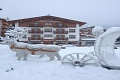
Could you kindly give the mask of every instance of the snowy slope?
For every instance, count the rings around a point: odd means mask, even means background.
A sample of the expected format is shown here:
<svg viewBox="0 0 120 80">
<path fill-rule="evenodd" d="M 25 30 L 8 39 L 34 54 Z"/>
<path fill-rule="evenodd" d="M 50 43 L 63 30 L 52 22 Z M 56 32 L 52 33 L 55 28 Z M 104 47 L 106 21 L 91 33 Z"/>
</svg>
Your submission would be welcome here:
<svg viewBox="0 0 120 80">
<path fill-rule="evenodd" d="M 15 52 L 13 52 L 8 48 L 10 47 L 6 46 L 0 45 L 0 80 L 120 80 L 120 70 L 108 70 L 104 68 L 92 66 L 79 67 L 75 67 L 66 65 L 61 65 L 61 62 L 56 60 L 54 61 L 48 62 L 49 59 L 46 56 L 40 59 L 39 60 L 39 56 L 33 55 L 29 55 L 28 57 L 28 61 L 18 61 L 15 56 Z M 66 49 L 62 49 L 60 52 L 60 54 L 62 57 L 67 54 L 77 52 L 87 53 L 93 51 L 93 47 L 67 47 Z M 116 55 L 120 57 L 120 48 L 119 48 L 115 51 L 116 53 Z M 10 69 L 13 68 L 13 70 Z"/>
</svg>

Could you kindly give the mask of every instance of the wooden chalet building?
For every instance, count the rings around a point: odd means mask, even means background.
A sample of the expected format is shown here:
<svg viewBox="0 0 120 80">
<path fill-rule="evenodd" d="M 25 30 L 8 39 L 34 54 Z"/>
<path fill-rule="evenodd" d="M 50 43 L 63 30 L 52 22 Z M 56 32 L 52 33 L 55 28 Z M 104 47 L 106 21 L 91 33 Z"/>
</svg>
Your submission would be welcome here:
<svg viewBox="0 0 120 80">
<path fill-rule="evenodd" d="M 96 40 L 94 35 L 92 33 L 92 28 L 93 30 L 94 26 L 88 26 L 90 27 L 86 26 L 82 26 L 81 28 L 80 26 L 80 43 L 79 44 L 83 46 L 93 46 L 95 42 L 95 40 Z"/>
<path fill-rule="evenodd" d="M 49 15 L 46 16 L 44 16 L 29 18 L 21 19 L 8 21 L 9 26 L 11 26 L 8 28 L 13 27 L 21 27 L 26 29 L 27 31 L 26 35 L 21 39 L 19 41 L 28 43 L 37 44 L 41 44 L 39 43 L 46 44 L 74 44 L 82 46 L 80 45 L 86 45 L 84 41 L 82 41 L 82 38 L 86 36 L 82 34 L 85 33 L 88 31 L 88 35 L 89 33 L 91 36 L 92 29 L 93 28 L 84 30 L 84 28 L 83 29 L 82 31 L 82 27 L 83 27 L 85 26 L 86 22 L 84 22 L 73 20 L 57 17 Z M 3 31 L 5 30 L 3 29 L 2 29 Z"/>
<path fill-rule="evenodd" d="M 7 20 L 6 20 L 2 18 L 0 18 L 0 36 L 5 37 L 5 34 L 4 34 L 9 26 Z"/>
<path fill-rule="evenodd" d="M 12 26 L 18 27 L 22 27 L 28 30 L 27 34 L 21 39 L 19 40 L 21 41 L 31 43 L 36 43 L 51 44 L 72 44 L 70 43 L 78 44 L 79 42 L 79 38 L 80 36 L 79 31 L 79 27 L 80 27 L 85 24 L 86 24 L 85 22 L 77 21 L 63 18 L 47 15 L 48 16 L 44 16 L 31 18 L 22 19 L 9 21 L 7 22 Z"/>
</svg>

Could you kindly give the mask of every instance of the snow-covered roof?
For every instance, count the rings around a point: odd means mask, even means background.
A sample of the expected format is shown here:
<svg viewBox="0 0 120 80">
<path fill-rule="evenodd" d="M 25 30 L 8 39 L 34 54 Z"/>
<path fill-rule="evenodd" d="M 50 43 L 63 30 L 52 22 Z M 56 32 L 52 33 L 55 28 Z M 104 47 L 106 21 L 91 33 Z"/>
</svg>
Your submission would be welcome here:
<svg viewBox="0 0 120 80">
<path fill-rule="evenodd" d="M 89 26 L 85 24 L 85 25 L 82 26 L 78 29 L 90 28 L 95 27 L 93 26 Z"/>
<path fill-rule="evenodd" d="M 83 38 L 80 40 L 89 40 L 87 41 L 91 40 L 89 41 L 93 40 L 96 40 L 96 38 Z"/>
<path fill-rule="evenodd" d="M 104 32 L 104 34 L 98 37 L 102 37 L 101 38 L 105 36 L 114 32 L 116 32 L 120 31 L 120 27 L 112 27 L 108 29 L 107 28 L 107 32 Z"/>
</svg>

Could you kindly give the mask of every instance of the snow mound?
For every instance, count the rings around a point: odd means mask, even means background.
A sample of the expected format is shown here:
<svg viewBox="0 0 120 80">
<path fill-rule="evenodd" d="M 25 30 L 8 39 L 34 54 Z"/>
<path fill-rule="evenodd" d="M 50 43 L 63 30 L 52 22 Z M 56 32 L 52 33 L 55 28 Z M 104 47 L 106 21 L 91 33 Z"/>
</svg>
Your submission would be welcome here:
<svg viewBox="0 0 120 80">
<path fill-rule="evenodd" d="M 15 45 L 15 47 L 26 48 L 27 47 L 27 43 L 20 42 L 16 42 Z"/>
<path fill-rule="evenodd" d="M 60 51 L 61 48 L 59 46 L 55 45 L 50 45 L 38 44 L 28 44 L 27 47 L 28 49 L 32 49 L 36 50 L 41 49 L 46 50 L 59 51 Z"/>
<path fill-rule="evenodd" d="M 59 51 L 61 50 L 61 47 L 56 45 L 46 45 L 42 46 L 42 49 L 46 50 Z"/>
<path fill-rule="evenodd" d="M 95 26 L 92 31 L 92 34 L 96 36 L 96 37 L 100 35 L 104 32 L 103 28 L 100 26 Z"/>
<path fill-rule="evenodd" d="M 38 46 L 40 45 L 37 44 L 28 44 L 27 47 L 29 49 L 33 49 L 37 50 L 41 48 L 41 47 L 45 45 Z"/>
</svg>

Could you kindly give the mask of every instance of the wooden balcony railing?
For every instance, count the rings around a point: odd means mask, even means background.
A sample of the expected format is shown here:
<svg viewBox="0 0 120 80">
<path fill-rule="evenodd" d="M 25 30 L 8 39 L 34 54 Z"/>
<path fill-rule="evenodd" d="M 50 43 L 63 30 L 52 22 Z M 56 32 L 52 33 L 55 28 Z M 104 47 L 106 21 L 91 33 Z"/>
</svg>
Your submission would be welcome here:
<svg viewBox="0 0 120 80">
<path fill-rule="evenodd" d="M 40 37 L 28 37 L 28 40 L 42 40 L 44 38 Z"/>
<path fill-rule="evenodd" d="M 8 25 L 8 23 L 6 22 L 2 22 L 3 25 Z"/>
<path fill-rule="evenodd" d="M 2 28 L 8 28 L 8 26 L 4 25 L 3 24 Z"/>
<path fill-rule="evenodd" d="M 32 30 L 28 30 L 28 33 L 39 33 L 43 34 L 43 31 L 37 30 L 39 31 Z"/>
<path fill-rule="evenodd" d="M 68 38 L 66 37 L 62 38 L 54 38 L 54 40 L 68 40 Z"/>
<path fill-rule="evenodd" d="M 3 29 L 2 32 L 5 33 L 6 31 L 6 29 Z"/>
<path fill-rule="evenodd" d="M 54 25 L 54 28 L 67 28 L 69 26 L 67 25 L 58 26 L 60 25 Z"/>
<path fill-rule="evenodd" d="M 53 31 L 54 34 L 68 34 L 68 31 Z"/>
</svg>

